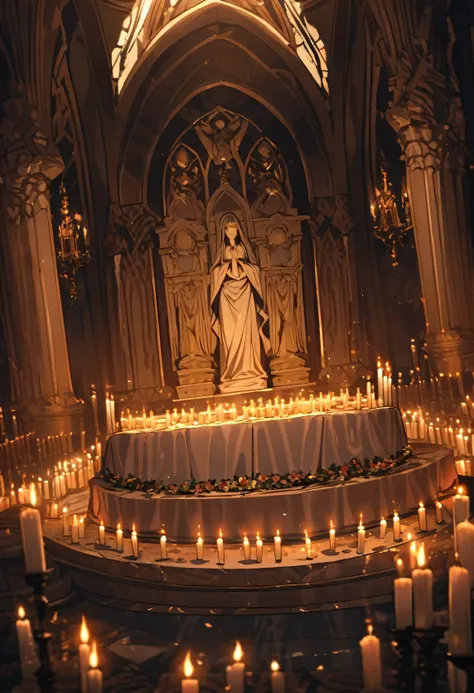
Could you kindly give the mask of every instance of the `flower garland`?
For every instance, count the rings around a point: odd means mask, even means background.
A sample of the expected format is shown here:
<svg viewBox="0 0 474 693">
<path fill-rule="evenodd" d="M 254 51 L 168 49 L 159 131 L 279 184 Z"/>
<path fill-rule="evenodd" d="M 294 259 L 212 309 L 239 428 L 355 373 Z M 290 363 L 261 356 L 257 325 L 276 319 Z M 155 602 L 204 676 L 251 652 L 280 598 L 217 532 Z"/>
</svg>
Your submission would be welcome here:
<svg viewBox="0 0 474 693">
<path fill-rule="evenodd" d="M 412 448 L 408 445 L 389 458 L 376 457 L 372 460 L 352 458 L 347 464 L 341 465 L 332 464 L 329 468 L 311 472 L 295 471 L 284 474 L 275 474 L 266 475 L 258 473 L 252 476 L 235 476 L 231 479 L 211 480 L 204 481 L 188 480 L 179 485 L 175 484 L 165 485 L 162 481 L 148 480 L 144 481 L 130 474 L 125 478 L 112 472 L 108 469 L 101 470 L 95 477 L 119 489 L 156 494 L 179 495 L 202 495 L 214 492 L 221 493 L 245 493 L 261 491 L 279 490 L 325 484 L 336 481 L 343 482 L 355 478 L 366 478 L 385 475 L 392 472 L 396 468 L 406 463 L 412 455 Z"/>
</svg>

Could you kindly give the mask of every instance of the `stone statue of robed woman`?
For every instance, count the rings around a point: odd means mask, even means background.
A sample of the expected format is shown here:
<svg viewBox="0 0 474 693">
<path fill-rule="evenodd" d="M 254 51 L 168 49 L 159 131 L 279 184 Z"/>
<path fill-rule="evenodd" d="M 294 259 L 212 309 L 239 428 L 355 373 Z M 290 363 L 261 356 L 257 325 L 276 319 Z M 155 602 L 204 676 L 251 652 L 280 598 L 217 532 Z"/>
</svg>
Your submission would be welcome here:
<svg viewBox="0 0 474 693">
<path fill-rule="evenodd" d="M 222 220 L 221 244 L 210 272 L 211 288 L 211 315 L 212 327 L 219 340 L 220 368 L 221 375 L 219 388 L 222 393 L 229 393 L 258 390 L 267 387 L 267 375 L 262 364 L 262 350 L 268 353 L 270 349 L 270 343 L 264 332 L 268 319 L 263 309 L 263 296 L 260 280 L 260 271 L 253 249 L 241 229 L 239 219 L 233 214 L 226 214 Z"/>
</svg>

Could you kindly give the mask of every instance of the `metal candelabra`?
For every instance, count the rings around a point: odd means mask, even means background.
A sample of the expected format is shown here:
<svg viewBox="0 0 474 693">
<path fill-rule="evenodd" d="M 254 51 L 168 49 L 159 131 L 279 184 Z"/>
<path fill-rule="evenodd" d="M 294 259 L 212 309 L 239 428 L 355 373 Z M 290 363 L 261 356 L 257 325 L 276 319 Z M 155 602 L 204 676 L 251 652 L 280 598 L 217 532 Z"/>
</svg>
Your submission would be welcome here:
<svg viewBox="0 0 474 693">
<path fill-rule="evenodd" d="M 35 672 L 41 693 L 53 693 L 57 690 L 54 685 L 54 674 L 50 659 L 49 649 L 49 645 L 52 635 L 49 631 L 48 626 L 48 600 L 45 593 L 45 588 L 49 581 L 53 569 L 49 569 L 44 572 L 36 573 L 25 573 L 25 578 L 26 582 L 33 590 L 32 601 L 36 609 L 37 621 L 37 628 L 34 629 L 34 638 L 37 646 L 40 663 L 39 669 Z"/>
</svg>

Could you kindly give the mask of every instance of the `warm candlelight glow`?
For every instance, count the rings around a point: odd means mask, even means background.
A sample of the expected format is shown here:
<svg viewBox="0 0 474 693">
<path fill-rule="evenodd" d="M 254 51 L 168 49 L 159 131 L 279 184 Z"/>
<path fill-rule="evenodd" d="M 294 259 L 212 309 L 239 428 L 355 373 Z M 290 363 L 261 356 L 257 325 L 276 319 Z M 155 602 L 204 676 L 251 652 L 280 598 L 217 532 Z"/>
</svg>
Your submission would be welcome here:
<svg viewBox="0 0 474 693">
<path fill-rule="evenodd" d="M 333 529 L 334 527 L 333 521 L 331 519 L 330 524 L 330 529 Z"/>
<path fill-rule="evenodd" d="M 30 490 L 30 505 L 35 506 L 37 505 L 37 499 L 36 490 L 34 485 L 31 485 Z"/>
<path fill-rule="evenodd" d="M 223 538 L 222 530 L 220 528 L 219 531 L 219 538 Z"/>
<path fill-rule="evenodd" d="M 136 532 L 135 524 L 132 524 L 132 532 Z"/>
<path fill-rule="evenodd" d="M 276 672 L 279 671 L 280 667 L 279 663 L 275 660 L 274 659 L 271 663 L 270 667 L 272 672 Z"/>
<path fill-rule="evenodd" d="M 20 620 L 24 620 L 26 616 L 26 613 L 22 605 L 19 605 L 18 610 L 18 617 Z"/>
<path fill-rule="evenodd" d="M 368 634 L 370 637 L 373 633 L 373 628 L 372 624 L 369 624 L 367 630 L 368 630 Z"/>
<path fill-rule="evenodd" d="M 63 516 L 64 515 L 68 514 L 67 513 L 67 508 L 65 505 L 62 509 Z"/>
<path fill-rule="evenodd" d="M 464 493 L 464 491 L 463 486 L 459 486 L 458 491 L 458 495 L 463 495 Z"/>
<path fill-rule="evenodd" d="M 190 651 L 188 651 L 186 657 L 184 661 L 183 669 L 185 677 L 189 678 L 190 677 L 192 676 L 194 669 L 191 660 Z"/>
<path fill-rule="evenodd" d="M 97 646 L 95 640 L 92 644 L 91 651 L 89 659 L 89 666 L 94 669 L 98 667 L 98 661 Z"/>
<path fill-rule="evenodd" d="M 120 530 L 121 528 L 121 523 L 117 523 L 117 530 Z"/>
<path fill-rule="evenodd" d="M 418 550 L 417 557 L 417 564 L 418 568 L 424 568 L 426 563 L 426 559 L 425 552 L 424 544 L 422 543 Z"/>
<path fill-rule="evenodd" d="M 419 507 L 422 508 L 424 508 L 424 506 L 423 502 L 420 501 L 419 503 Z"/>
<path fill-rule="evenodd" d="M 234 662 L 240 662 L 243 656 L 243 651 L 241 645 L 239 641 L 236 641 L 236 644 L 233 655 Z"/>
<path fill-rule="evenodd" d="M 86 622 L 85 617 L 83 614 L 82 619 L 80 633 L 80 637 L 81 643 L 86 644 L 89 642 L 89 638 L 90 636 L 88 628 Z"/>
<path fill-rule="evenodd" d="M 363 527 L 363 516 L 361 512 L 360 514 L 359 527 Z"/>
</svg>

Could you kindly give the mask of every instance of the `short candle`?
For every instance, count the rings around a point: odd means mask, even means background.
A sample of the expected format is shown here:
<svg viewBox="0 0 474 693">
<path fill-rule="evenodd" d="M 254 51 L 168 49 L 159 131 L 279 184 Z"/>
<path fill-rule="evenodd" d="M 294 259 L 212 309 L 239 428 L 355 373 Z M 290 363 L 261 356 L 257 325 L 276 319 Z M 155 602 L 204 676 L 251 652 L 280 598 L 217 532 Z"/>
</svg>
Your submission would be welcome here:
<svg viewBox="0 0 474 693">
<path fill-rule="evenodd" d="M 412 572 L 415 628 L 420 629 L 431 628 L 433 621 L 433 598 L 432 594 L 433 580 L 433 574 L 431 570 L 425 566 L 426 560 L 424 544 L 421 544 L 417 556 L 417 568 Z"/>
<path fill-rule="evenodd" d="M 312 543 L 311 539 L 308 535 L 306 529 L 305 532 L 305 541 L 306 559 L 310 560 L 311 559 L 313 558 L 313 554 Z"/>
<path fill-rule="evenodd" d="M 222 531 L 220 528 L 219 533 L 217 540 L 218 565 L 224 565 L 225 563 L 225 556 L 224 543 L 223 538 Z"/>
<path fill-rule="evenodd" d="M 393 516 L 393 535 L 394 541 L 398 542 L 401 541 L 401 525 L 399 516 L 397 512 L 395 512 Z"/>
<path fill-rule="evenodd" d="M 256 540 L 256 559 L 258 563 L 261 563 L 263 559 L 263 543 L 260 537 L 259 533 L 257 533 Z"/>
<path fill-rule="evenodd" d="M 165 560 L 168 558 L 167 549 L 167 539 L 164 528 L 161 530 L 160 543 L 160 552 L 161 560 Z"/>
<path fill-rule="evenodd" d="M 358 528 L 358 534 L 357 553 L 362 555 L 365 551 L 365 540 L 366 534 L 365 529 L 362 523 L 362 514 L 360 514 L 360 522 Z"/>
<path fill-rule="evenodd" d="M 244 533 L 243 544 L 244 556 L 244 560 L 248 561 L 251 557 L 251 550 L 250 543 L 249 541 L 246 533 Z"/>
<path fill-rule="evenodd" d="M 82 618 L 80 633 L 79 657 L 81 686 L 81 693 L 87 693 L 87 677 L 89 665 L 90 649 L 89 644 L 89 633 L 84 614 Z"/>
<path fill-rule="evenodd" d="M 274 550 L 275 562 L 278 562 L 277 563 L 282 561 L 282 546 L 280 534 L 279 530 L 276 530 L 276 534 L 274 537 Z"/>
<path fill-rule="evenodd" d="M 280 667 L 278 662 L 274 660 L 271 664 L 271 693 L 285 693 L 285 679 L 284 674 L 280 671 Z"/>
<path fill-rule="evenodd" d="M 122 552 L 123 550 L 123 531 L 120 523 L 117 524 L 116 535 L 116 548 L 117 552 Z"/>
<path fill-rule="evenodd" d="M 196 543 L 196 554 L 197 560 L 203 560 L 203 540 L 200 533 L 198 533 L 198 537 Z"/>
<path fill-rule="evenodd" d="M 423 502 L 420 501 L 418 511 L 418 520 L 419 528 L 420 532 L 424 532 L 427 531 L 427 522 L 426 509 L 424 506 Z"/>
<path fill-rule="evenodd" d="M 135 526 L 135 524 L 132 525 L 131 539 L 131 543 L 132 553 L 133 557 L 138 558 L 139 556 L 139 546 L 138 535 Z"/>
<path fill-rule="evenodd" d="M 243 693 L 244 689 L 244 680 L 245 666 L 242 660 L 243 658 L 243 651 L 240 643 L 237 640 L 233 655 L 234 663 L 226 667 L 226 674 L 227 686 L 231 689 L 232 693 Z"/>
<path fill-rule="evenodd" d="M 334 527 L 333 521 L 331 519 L 330 523 L 329 538 L 329 547 L 330 551 L 335 552 L 336 548 L 336 531 Z"/>
<path fill-rule="evenodd" d="M 190 652 L 188 652 L 185 659 L 183 667 L 184 674 L 185 678 L 182 679 L 181 688 L 182 693 L 199 693 L 199 683 L 197 679 L 191 678 L 193 673 L 194 669 L 192 665 Z"/>
<path fill-rule="evenodd" d="M 385 540 L 386 536 L 387 526 L 387 521 L 382 517 L 381 521 L 380 522 L 380 540 Z"/>
<path fill-rule="evenodd" d="M 95 642 L 93 642 L 89 662 L 90 668 L 87 674 L 87 689 L 88 693 L 102 693 L 103 687 L 103 681 L 102 672 L 98 668 L 98 662 L 97 647 Z"/>
</svg>

